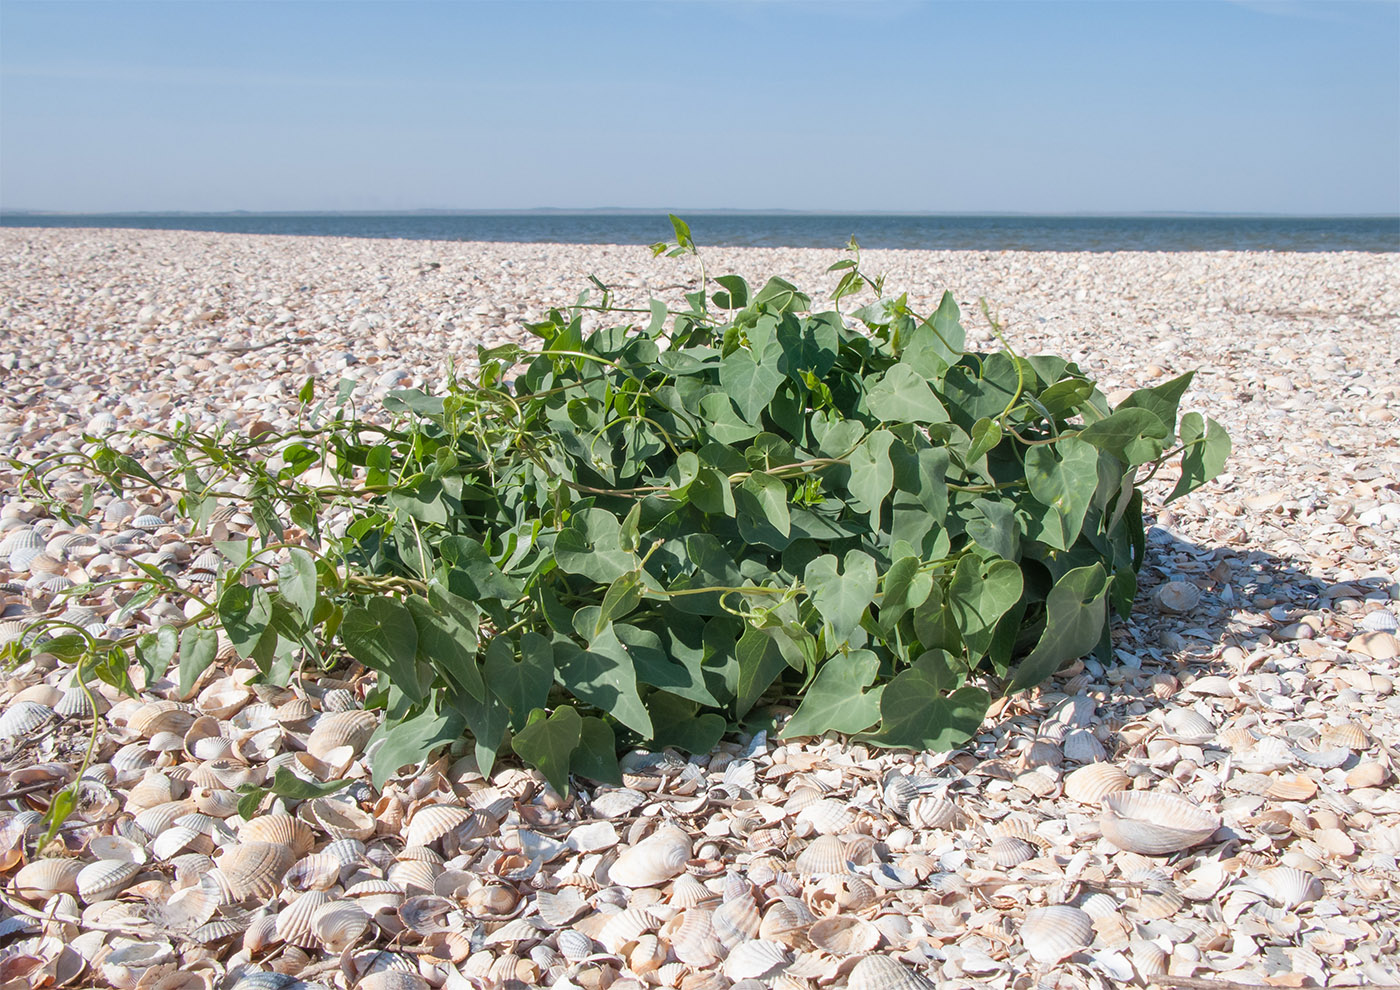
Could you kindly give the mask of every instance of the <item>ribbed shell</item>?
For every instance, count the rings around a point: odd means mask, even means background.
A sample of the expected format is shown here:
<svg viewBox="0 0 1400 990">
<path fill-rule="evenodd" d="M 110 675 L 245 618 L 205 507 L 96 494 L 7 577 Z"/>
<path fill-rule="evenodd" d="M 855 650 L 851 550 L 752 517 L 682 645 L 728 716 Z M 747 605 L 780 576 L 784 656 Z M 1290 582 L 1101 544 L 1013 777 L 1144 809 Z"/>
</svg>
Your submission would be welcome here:
<svg viewBox="0 0 1400 990">
<path fill-rule="evenodd" d="M 88 904 L 113 898 L 126 888 L 141 870 L 141 864 L 120 860 L 99 860 L 83 867 L 76 877 L 76 885 L 79 896 Z"/>
<path fill-rule="evenodd" d="M 28 901 L 43 901 L 58 893 L 78 893 L 77 878 L 84 867 L 83 863 L 70 859 L 49 858 L 36 860 L 20 868 L 13 878 L 13 889 L 18 896 Z"/>
<path fill-rule="evenodd" d="M 294 861 L 294 854 L 287 847 L 264 842 L 244 842 L 225 852 L 219 862 L 219 868 L 233 893 L 239 899 L 251 898 L 262 899 L 270 898 L 276 891 L 278 882 Z"/>
<path fill-rule="evenodd" d="M 1094 931 L 1091 917 L 1081 909 L 1065 905 L 1054 905 L 1029 910 L 1019 932 L 1022 943 L 1034 959 L 1043 965 L 1055 964 L 1092 943 Z"/>
<path fill-rule="evenodd" d="M 1064 779 L 1064 793 L 1073 800 L 1087 804 L 1098 804 L 1109 794 L 1127 790 L 1132 782 L 1124 771 L 1116 765 L 1108 763 L 1091 763 L 1072 772 Z"/>
<path fill-rule="evenodd" d="M 636 845 L 623 849 L 609 869 L 609 877 L 614 884 L 630 888 L 650 887 L 668 881 L 683 872 L 691 854 L 691 841 L 687 834 L 672 826 L 665 825 Z"/>
<path fill-rule="evenodd" d="M 812 924 L 806 934 L 813 946 L 837 956 L 857 955 L 871 951 L 878 945 L 881 937 L 880 932 L 874 925 L 863 919 L 846 915 L 841 915 L 821 919 Z"/>
<path fill-rule="evenodd" d="M 831 835 L 820 835 L 796 856 L 795 865 L 799 874 L 808 877 L 842 874 L 849 872 L 843 843 L 838 837 Z"/>
<path fill-rule="evenodd" d="M 407 846 L 428 846 L 441 839 L 449 833 L 459 829 L 461 838 L 471 838 L 474 822 L 472 810 L 461 806 L 436 804 L 423 806 L 418 809 L 409 821 L 404 837 Z"/>
<path fill-rule="evenodd" d="M 722 967 L 725 976 L 734 981 L 750 979 L 764 979 L 778 974 L 792 963 L 793 957 L 787 946 L 779 942 L 759 939 L 747 942 L 735 948 L 725 959 Z"/>
<path fill-rule="evenodd" d="M 1104 813 L 1099 821 L 1103 835 L 1117 848 L 1146 855 L 1166 855 L 1186 849 L 1206 841 L 1220 826 L 1220 818 L 1184 799 L 1167 793 L 1129 791 L 1107 795 L 1103 800 Z"/>
<path fill-rule="evenodd" d="M 322 715 L 307 739 L 306 750 L 319 759 L 328 762 L 334 762 L 330 754 L 348 747 L 351 757 L 358 755 L 377 727 L 379 719 L 374 712 L 355 710 Z"/>
<path fill-rule="evenodd" d="M 313 919 L 319 910 L 333 901 L 333 895 L 323 890 L 313 890 L 303 893 L 277 914 L 276 933 L 278 938 L 290 944 L 306 948 L 314 948 L 319 941 L 313 929 Z"/>
<path fill-rule="evenodd" d="M 320 907 L 312 917 L 312 932 L 324 948 L 337 954 L 359 942 L 369 929 L 372 920 L 359 904 L 350 900 L 335 900 Z"/>
<path fill-rule="evenodd" d="M 298 858 L 309 853 L 315 844 L 315 836 L 310 827 L 293 816 L 285 814 L 272 814 L 257 817 L 245 823 L 238 831 L 239 842 L 259 842 L 283 845 L 290 847 L 293 857 Z"/>
<path fill-rule="evenodd" d="M 29 701 L 25 701 L 9 706 L 0 717 L 0 738 L 14 738 L 31 734 L 40 727 L 46 724 L 55 717 L 55 711 L 47 706 Z"/>
<path fill-rule="evenodd" d="M 933 990 L 935 984 L 891 956 L 881 955 L 870 955 L 862 958 L 853 967 L 847 980 L 847 990 Z"/>
</svg>

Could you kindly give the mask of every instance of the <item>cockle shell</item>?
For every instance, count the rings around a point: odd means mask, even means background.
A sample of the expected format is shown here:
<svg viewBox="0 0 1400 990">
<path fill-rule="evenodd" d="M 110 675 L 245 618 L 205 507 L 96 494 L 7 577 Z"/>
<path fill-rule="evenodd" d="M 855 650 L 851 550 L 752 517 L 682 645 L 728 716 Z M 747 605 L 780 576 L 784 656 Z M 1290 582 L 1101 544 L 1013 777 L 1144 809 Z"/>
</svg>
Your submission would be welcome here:
<svg viewBox="0 0 1400 990">
<path fill-rule="evenodd" d="M 1064 904 L 1028 910 L 1020 931 L 1021 942 L 1036 961 L 1045 965 L 1055 964 L 1090 944 L 1094 936 L 1093 919 L 1083 910 Z"/>
<path fill-rule="evenodd" d="M 406 928 L 420 935 L 426 935 L 444 931 L 459 930 L 465 927 L 465 919 L 455 902 L 443 897 L 429 894 L 407 898 L 398 908 L 399 918 Z"/>
<path fill-rule="evenodd" d="M 668 881 L 684 871 L 692 852 L 690 836 L 674 826 L 663 825 L 652 834 L 635 845 L 622 850 L 609 868 L 608 875 L 613 883 L 628 888 L 650 887 Z"/>
<path fill-rule="evenodd" d="M 1153 594 L 1153 600 L 1162 611 L 1173 613 L 1187 613 L 1199 603 L 1201 595 L 1200 589 L 1194 584 L 1184 581 L 1170 581 L 1158 587 Z"/>
<path fill-rule="evenodd" d="M 725 976 L 732 980 L 763 979 L 776 975 L 791 964 L 793 960 L 790 950 L 782 943 L 764 940 L 753 940 L 737 946 L 725 959 L 722 967 Z"/>
<path fill-rule="evenodd" d="M 133 879 L 141 870 L 141 864 L 120 860 L 99 860 L 83 867 L 76 877 L 77 892 L 87 904 L 115 897 L 130 884 Z"/>
<path fill-rule="evenodd" d="M 276 844 L 289 847 L 294 858 L 299 858 L 310 852 L 315 843 L 315 837 L 310 827 L 293 816 L 285 814 L 271 814 L 257 817 L 245 823 L 238 831 L 239 842 L 258 842 Z"/>
<path fill-rule="evenodd" d="M 1067 732 L 1062 744 L 1062 750 L 1065 758 L 1070 762 L 1082 764 L 1091 764 L 1106 758 L 1107 752 L 1103 744 L 1091 730 L 1075 727 Z"/>
<path fill-rule="evenodd" d="M 1321 892 L 1320 883 L 1310 874 L 1294 867 L 1280 866 L 1265 870 L 1256 876 L 1240 881 L 1241 886 L 1246 886 L 1283 908 L 1290 910 L 1317 899 Z"/>
<path fill-rule="evenodd" d="M 731 948 L 741 943 L 755 938 L 759 932 L 761 917 L 757 906 L 751 894 L 743 894 L 726 900 L 712 912 L 712 923 L 716 935 L 725 946 Z"/>
<path fill-rule="evenodd" d="M 332 752 L 348 748 L 350 758 L 358 755 L 377 727 L 380 718 L 373 712 L 358 710 L 325 714 L 321 716 L 306 741 L 306 750 L 314 756 L 333 765 L 338 765 L 346 761 L 337 754 L 337 758 L 332 758 Z"/>
<path fill-rule="evenodd" d="M 571 923 L 587 909 L 587 904 L 576 888 L 566 887 L 556 892 L 540 891 L 536 896 L 536 905 L 541 922 L 549 928 L 562 928 Z"/>
<path fill-rule="evenodd" d="M 847 979 L 847 990 L 934 990 L 934 983 L 891 956 L 885 955 L 869 955 L 860 959 L 852 969 Z"/>
<path fill-rule="evenodd" d="M 920 829 L 946 829 L 955 826 L 961 818 L 960 810 L 954 802 L 944 798 L 929 795 L 916 798 L 908 805 L 908 816 L 911 826 Z"/>
<path fill-rule="evenodd" d="M 435 804 L 420 807 L 409 820 L 405 836 L 405 843 L 409 846 L 427 846 L 441 839 L 450 832 L 457 832 L 460 839 L 469 838 L 476 833 L 473 810 L 460 806 Z"/>
<path fill-rule="evenodd" d="M 1221 825 L 1220 818 L 1183 798 L 1161 792 L 1128 791 L 1106 795 L 1102 800 L 1104 812 L 1099 821 L 1104 837 L 1121 849 L 1146 855 L 1168 855 L 1207 841 Z"/>
<path fill-rule="evenodd" d="M 296 859 L 291 849 L 285 846 L 264 842 L 245 842 L 228 849 L 219 860 L 219 869 L 237 899 L 253 898 L 264 900 L 276 893 L 277 883 Z"/>
<path fill-rule="evenodd" d="M 1016 866 L 1035 857 L 1037 853 L 1036 848 L 1030 843 L 1021 838 L 1013 836 L 1002 836 L 993 841 L 988 850 L 988 856 L 996 866 L 1006 869 Z"/>
<path fill-rule="evenodd" d="M 312 917 L 311 928 L 314 936 L 329 951 L 339 953 L 360 941 L 369 929 L 372 919 L 357 902 L 349 900 L 334 900 L 319 907 Z"/>
<path fill-rule="evenodd" d="M 1167 735 L 1174 740 L 1191 745 L 1200 745 L 1211 741 L 1215 736 L 1216 730 L 1209 720 L 1191 708 L 1177 708 L 1169 711 L 1163 719 L 1163 727 Z"/>
<path fill-rule="evenodd" d="M 127 726 L 130 731 L 146 738 L 162 732 L 171 732 L 183 736 L 194 722 L 195 716 L 182 705 L 174 701 L 163 700 L 145 703 L 128 720 Z"/>
<path fill-rule="evenodd" d="M 616 952 L 645 932 L 655 929 L 660 923 L 656 916 L 644 907 L 630 907 L 610 915 L 596 935 L 597 940 L 610 952 Z"/>
<path fill-rule="evenodd" d="M 36 860 L 20 868 L 13 879 L 14 891 L 20 897 L 29 901 L 43 901 L 58 893 L 78 893 L 77 878 L 84 867 L 83 863 L 70 859 L 50 858 Z"/>
<path fill-rule="evenodd" d="M 1131 782 L 1126 773 L 1116 765 L 1108 763 L 1090 763 L 1072 772 L 1064 779 L 1064 793 L 1073 800 L 1087 804 L 1098 804 L 1109 794 L 1127 790 Z"/>
<path fill-rule="evenodd" d="M 808 805 L 797 814 L 796 819 L 797 824 L 806 826 L 820 834 L 837 834 L 847 830 L 855 822 L 855 815 L 845 802 L 831 799 L 824 799 Z"/>
<path fill-rule="evenodd" d="M 566 959 L 572 961 L 580 960 L 593 953 L 594 943 L 592 939 L 582 933 L 572 929 L 564 929 L 556 934 L 556 944 L 561 955 Z"/>
<path fill-rule="evenodd" d="M 816 838 L 796 857 L 795 864 L 799 875 L 813 877 L 848 872 L 847 860 L 843 843 L 840 838 L 833 835 L 821 835 Z"/>
<path fill-rule="evenodd" d="M 759 929 L 759 938 L 782 942 L 795 947 L 804 946 L 806 942 L 806 932 L 816 920 L 815 916 L 803 901 L 795 897 L 781 897 L 769 905 L 762 918 Z"/>
<path fill-rule="evenodd" d="M 1359 752 L 1368 748 L 1370 741 L 1368 733 L 1357 723 L 1348 721 L 1335 725 L 1326 725 L 1321 728 L 1321 738 L 1327 745 L 1339 747 Z"/>
<path fill-rule="evenodd" d="M 881 937 L 879 929 L 863 919 L 847 915 L 840 915 L 815 921 L 807 930 L 807 937 L 813 946 L 837 956 L 857 955 L 871 951 L 878 945 Z"/>
<path fill-rule="evenodd" d="M 307 948 L 313 948 L 319 940 L 313 929 L 313 920 L 319 910 L 332 902 L 334 898 L 329 892 L 322 890 L 311 890 L 301 894 L 276 915 L 276 937 L 289 944 Z"/>
<path fill-rule="evenodd" d="M 0 716 L 0 738 L 12 738 L 29 735 L 56 717 L 55 711 L 48 706 L 29 701 L 25 701 L 9 706 Z"/>
</svg>

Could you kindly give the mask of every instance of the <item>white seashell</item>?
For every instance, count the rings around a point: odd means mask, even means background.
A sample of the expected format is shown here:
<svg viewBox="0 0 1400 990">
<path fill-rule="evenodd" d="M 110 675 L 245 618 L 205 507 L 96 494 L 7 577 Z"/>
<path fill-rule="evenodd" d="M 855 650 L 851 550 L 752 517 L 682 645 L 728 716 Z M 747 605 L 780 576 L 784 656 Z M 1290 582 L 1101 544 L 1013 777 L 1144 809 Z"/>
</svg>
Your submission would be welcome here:
<svg viewBox="0 0 1400 990">
<path fill-rule="evenodd" d="M 536 896 L 536 905 L 539 917 L 542 923 L 549 928 L 562 928 L 570 924 L 588 908 L 582 895 L 573 887 L 565 887 L 556 892 L 540 891 Z"/>
<path fill-rule="evenodd" d="M 596 938 L 609 952 L 616 952 L 645 933 L 656 928 L 660 922 L 658 918 L 644 907 L 627 908 L 609 916 L 607 921 L 598 932 Z"/>
<path fill-rule="evenodd" d="M 1364 616 L 1358 624 L 1361 629 L 1372 632 L 1382 632 L 1394 634 L 1397 632 L 1397 619 L 1394 613 L 1386 609 L 1380 609 L 1371 612 Z"/>
<path fill-rule="evenodd" d="M 1122 850 L 1148 855 L 1166 855 L 1192 847 L 1208 840 L 1221 825 L 1219 818 L 1187 800 L 1167 793 L 1130 791 L 1106 795 L 1102 800 L 1104 811 L 1099 823 L 1104 837 Z"/>
<path fill-rule="evenodd" d="M 10 739 L 30 735 L 56 717 L 55 711 L 47 706 L 29 701 L 25 701 L 9 706 L 0 717 L 0 738 Z"/>
<path fill-rule="evenodd" d="M 151 852 L 157 859 L 167 860 L 185 851 L 193 843 L 198 841 L 203 833 L 190 827 L 173 825 L 155 836 L 150 845 Z"/>
<path fill-rule="evenodd" d="M 993 841 L 988 850 L 988 856 L 996 866 L 1006 870 L 1034 858 L 1037 853 L 1036 848 L 1024 839 L 1013 836 L 1002 836 Z"/>
<path fill-rule="evenodd" d="M 566 959 L 572 961 L 578 961 L 592 954 L 594 950 L 594 941 L 586 935 L 573 929 L 564 929 L 557 933 L 555 940 L 560 954 Z"/>
<path fill-rule="evenodd" d="M 285 814 L 272 814 L 257 817 L 243 824 L 238 831 L 239 842 L 258 842 L 287 846 L 294 858 L 299 858 L 310 852 L 315 843 L 315 837 L 310 827 L 295 817 Z"/>
<path fill-rule="evenodd" d="M 314 947 L 320 941 L 314 933 L 312 924 L 314 916 L 323 907 L 331 903 L 334 898 L 330 893 L 320 890 L 310 890 L 300 895 L 276 915 L 276 935 L 278 939 L 292 945 L 308 948 Z"/>
<path fill-rule="evenodd" d="M 148 859 L 146 851 L 137 843 L 125 837 L 114 835 L 97 835 L 88 842 L 88 853 L 100 859 L 111 860 L 121 860 L 143 865 Z"/>
<path fill-rule="evenodd" d="M 847 990 L 934 990 L 935 983 L 911 969 L 892 956 L 884 955 L 869 955 L 860 959 L 852 969 L 847 979 Z"/>
<path fill-rule="evenodd" d="M 50 858 L 35 860 L 18 869 L 12 881 L 14 892 L 23 899 L 29 901 L 45 901 L 56 894 L 65 893 L 74 894 L 78 893 L 77 878 L 84 866 L 80 861 L 69 859 Z"/>
<path fill-rule="evenodd" d="M 379 717 L 376 713 L 362 710 L 356 710 L 321 715 L 307 739 L 306 751 L 323 761 L 337 766 L 337 761 L 330 758 L 331 752 L 345 748 L 349 748 L 351 758 L 358 755 L 379 724 Z"/>
<path fill-rule="evenodd" d="M 1130 779 L 1122 769 L 1110 763 L 1091 763 L 1070 773 L 1064 780 L 1064 793 L 1073 800 L 1087 804 L 1098 804 L 1106 795 L 1127 790 L 1131 784 Z"/>
<path fill-rule="evenodd" d="M 815 877 L 848 873 L 849 868 L 844 845 L 838 837 L 831 835 L 820 835 L 796 856 L 795 865 L 799 874 L 808 877 Z"/>
<path fill-rule="evenodd" d="M 244 842 L 226 851 L 219 860 L 219 871 L 226 880 L 234 896 L 239 899 L 252 898 L 262 900 L 269 898 L 276 892 L 278 882 L 294 861 L 294 855 L 288 847 L 265 842 Z"/>
<path fill-rule="evenodd" d="M 908 810 L 909 823 L 915 828 L 938 830 L 952 828 L 961 820 L 961 814 L 956 804 L 946 798 L 931 796 L 918 797 L 909 803 Z"/>
<path fill-rule="evenodd" d="M 1061 747 L 1065 758 L 1073 763 L 1090 764 L 1104 760 L 1107 756 L 1107 752 L 1103 744 L 1091 730 L 1077 728 L 1069 730 L 1066 734 Z"/>
<path fill-rule="evenodd" d="M 427 935 L 439 932 L 459 930 L 465 927 L 465 919 L 455 902 L 439 896 L 428 894 L 408 898 L 398 908 L 399 918 L 406 928 L 420 935 Z"/>
<path fill-rule="evenodd" d="M 1093 919 L 1083 910 L 1065 905 L 1029 909 L 1020 930 L 1022 944 L 1036 961 L 1042 964 L 1053 965 L 1089 945 L 1094 937 Z"/>
<path fill-rule="evenodd" d="M 372 919 L 357 902 L 349 900 L 335 900 L 323 905 L 313 914 L 311 924 L 312 933 L 325 949 L 334 953 L 340 953 L 359 942 L 369 930 Z"/>
<path fill-rule="evenodd" d="M 1155 942 L 1143 940 L 1135 940 L 1129 943 L 1129 949 L 1134 968 L 1139 976 L 1145 981 L 1151 977 L 1166 974 L 1170 956 Z"/>
<path fill-rule="evenodd" d="M 91 904 L 99 901 L 113 898 L 128 886 L 133 879 L 141 870 L 141 864 L 120 860 L 99 860 L 86 866 L 77 874 L 76 881 L 78 893 L 85 903 Z"/>
<path fill-rule="evenodd" d="M 1241 885 L 1253 890 L 1286 910 L 1290 910 L 1315 900 L 1321 895 L 1321 886 L 1311 874 L 1293 867 L 1281 866 L 1264 870 L 1256 876 L 1240 881 Z"/>
<path fill-rule="evenodd" d="M 1184 581 L 1170 581 L 1158 587 L 1153 594 L 1154 601 L 1162 611 L 1172 613 L 1185 613 L 1196 607 L 1200 600 L 1201 594 L 1200 589 L 1194 584 Z"/>
<path fill-rule="evenodd" d="M 812 924 L 807 931 L 809 941 L 817 948 L 837 956 L 858 955 L 872 951 L 879 943 L 881 936 L 879 929 L 864 919 L 847 915 L 841 915 L 821 919 Z"/>
<path fill-rule="evenodd" d="M 756 904 L 751 894 L 745 893 L 740 896 L 728 898 L 718 907 L 713 910 L 711 920 L 716 937 L 727 947 L 732 948 L 741 943 L 755 938 L 759 932 L 761 918 Z"/>
<path fill-rule="evenodd" d="M 846 831 L 855 821 L 855 816 L 846 803 L 838 800 L 826 799 L 809 804 L 798 813 L 795 821 L 800 825 L 806 825 L 819 834 L 833 835 Z"/>
<path fill-rule="evenodd" d="M 763 940 L 753 940 L 739 945 L 725 958 L 722 968 L 725 976 L 731 980 L 764 979 L 778 974 L 792 963 L 793 957 L 788 947 L 779 942 Z"/>
<path fill-rule="evenodd" d="M 456 833 L 458 841 L 470 838 L 476 834 L 478 824 L 471 809 L 459 806 L 437 804 L 420 807 L 409 820 L 405 835 L 405 843 L 409 846 L 428 846 L 451 833 Z"/>
<path fill-rule="evenodd" d="M 663 825 L 655 832 L 634 846 L 624 849 L 609 868 L 608 875 L 612 883 L 629 888 L 649 887 L 668 881 L 683 872 L 691 855 L 691 841 L 688 835 L 674 826 Z"/>
<path fill-rule="evenodd" d="M 1214 739 L 1216 732 L 1215 726 L 1192 708 L 1178 708 L 1168 711 L 1163 720 L 1163 726 L 1169 738 L 1190 745 L 1201 745 Z"/>
<path fill-rule="evenodd" d="M 111 986 L 128 990 L 138 985 L 143 975 L 153 968 L 172 962 L 174 955 L 171 945 L 163 941 L 145 941 L 116 936 L 109 941 L 110 949 L 100 962 L 100 970 L 104 978 Z"/>
</svg>

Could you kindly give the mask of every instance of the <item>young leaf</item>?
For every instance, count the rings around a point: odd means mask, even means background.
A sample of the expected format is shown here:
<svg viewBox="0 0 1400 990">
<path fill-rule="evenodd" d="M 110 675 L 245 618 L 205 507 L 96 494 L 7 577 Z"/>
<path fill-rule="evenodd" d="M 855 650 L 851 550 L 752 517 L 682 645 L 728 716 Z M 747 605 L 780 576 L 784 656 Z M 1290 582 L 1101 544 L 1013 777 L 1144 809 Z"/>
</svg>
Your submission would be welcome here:
<svg viewBox="0 0 1400 990">
<path fill-rule="evenodd" d="M 282 597 L 296 607 L 305 621 L 310 622 L 315 607 L 317 596 L 317 579 L 315 563 L 311 555 L 302 549 L 292 548 L 289 552 L 289 558 L 279 567 L 277 588 Z"/>
<path fill-rule="evenodd" d="M 549 715 L 539 707 L 531 711 L 526 725 L 512 739 L 512 748 L 522 759 L 540 771 L 559 795 L 567 795 L 569 790 L 569 773 L 572 756 L 581 743 L 582 719 L 572 707 L 562 706 Z"/>
<path fill-rule="evenodd" d="M 218 638 L 214 630 L 190 626 L 180 634 L 179 649 L 180 656 L 179 675 L 179 694 L 183 699 L 190 696 L 200 676 L 216 658 L 218 646 Z"/>
<path fill-rule="evenodd" d="M 821 665 L 801 704 L 782 732 L 783 738 L 820 735 L 828 731 L 850 734 L 867 729 L 880 720 L 880 701 L 884 685 L 869 690 L 878 676 L 879 658 L 867 649 L 834 656 Z"/>
</svg>

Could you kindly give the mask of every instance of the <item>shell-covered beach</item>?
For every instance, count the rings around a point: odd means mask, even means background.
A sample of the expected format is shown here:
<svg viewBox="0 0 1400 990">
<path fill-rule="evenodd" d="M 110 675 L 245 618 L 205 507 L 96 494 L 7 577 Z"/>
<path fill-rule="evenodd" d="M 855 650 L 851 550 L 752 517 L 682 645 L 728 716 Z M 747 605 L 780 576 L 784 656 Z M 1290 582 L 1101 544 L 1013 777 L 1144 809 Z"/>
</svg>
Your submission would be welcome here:
<svg viewBox="0 0 1400 990">
<path fill-rule="evenodd" d="M 44 656 L 6 672 L 0 705 L 0 987 L 283 988 L 643 987 L 898 990 L 902 988 L 1400 986 L 1400 695 L 1393 693 L 1400 663 L 1400 255 L 1352 253 L 1111 253 L 866 251 L 861 264 L 925 313 L 951 290 L 974 348 L 996 347 L 980 298 L 1020 353 L 1058 353 L 1077 362 L 1116 401 L 1131 389 L 1197 369 L 1185 406 L 1219 419 L 1235 443 L 1225 476 L 1154 516 L 1137 608 L 1115 628 L 1116 665 L 1083 660 L 1040 689 L 996 705 L 972 748 L 950 753 L 883 752 L 829 738 L 800 744 L 731 736 L 711 755 L 629 754 L 625 788 L 584 786 L 564 800 L 536 774 L 507 765 L 484 780 L 469 757 L 449 756 L 375 790 L 362 752 L 380 716 L 362 709 L 373 675 L 306 671 L 289 691 L 252 683 L 254 668 L 225 653 L 185 695 L 172 677 L 143 683 L 135 700 L 99 684 L 94 700 L 70 685 L 71 670 Z M 372 240 L 127 230 L 1 229 L 0 236 L 0 456 L 31 461 L 84 447 L 84 435 L 224 426 L 241 434 L 292 424 L 308 377 L 323 398 L 352 378 L 356 409 L 372 420 L 387 389 L 441 384 L 449 363 L 470 376 L 479 347 L 531 342 L 523 324 L 574 301 L 596 275 L 625 307 L 677 301 L 699 283 L 694 265 L 637 247 Z M 98 494 L 85 516 L 75 488 L 67 522 L 22 495 L 15 467 L 0 464 L 0 642 L 46 612 L 112 637 L 185 617 L 180 605 L 163 599 L 123 616 L 117 586 L 77 599 L 63 590 L 158 565 L 193 589 L 210 581 L 219 561 L 159 493 Z M 785 278 L 819 298 L 837 285 L 833 249 L 702 248 L 708 273 Z M 312 779 L 356 779 L 334 796 L 281 802 L 249 822 L 237 815 L 237 789 L 282 767 Z M 82 766 L 95 718 L 98 738 L 82 803 L 55 842 L 39 850 L 39 810 Z M 171 461 L 157 440 L 117 440 L 153 464 Z M 248 515 L 220 518 L 221 539 L 254 530 Z M 1175 482 L 1164 470 L 1147 488 L 1153 511 Z"/>
</svg>

